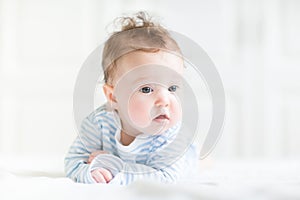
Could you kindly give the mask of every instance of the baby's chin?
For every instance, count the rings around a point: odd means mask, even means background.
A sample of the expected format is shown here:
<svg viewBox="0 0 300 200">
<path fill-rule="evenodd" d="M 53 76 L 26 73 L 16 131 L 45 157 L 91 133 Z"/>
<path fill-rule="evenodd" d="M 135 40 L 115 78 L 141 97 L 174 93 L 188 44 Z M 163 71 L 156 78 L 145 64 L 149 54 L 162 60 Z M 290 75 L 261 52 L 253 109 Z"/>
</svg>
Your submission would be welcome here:
<svg viewBox="0 0 300 200">
<path fill-rule="evenodd" d="M 170 120 L 153 120 L 150 126 L 143 128 L 140 129 L 142 132 L 148 135 L 158 135 L 162 134 L 169 129 L 173 127 L 178 123 Z"/>
</svg>

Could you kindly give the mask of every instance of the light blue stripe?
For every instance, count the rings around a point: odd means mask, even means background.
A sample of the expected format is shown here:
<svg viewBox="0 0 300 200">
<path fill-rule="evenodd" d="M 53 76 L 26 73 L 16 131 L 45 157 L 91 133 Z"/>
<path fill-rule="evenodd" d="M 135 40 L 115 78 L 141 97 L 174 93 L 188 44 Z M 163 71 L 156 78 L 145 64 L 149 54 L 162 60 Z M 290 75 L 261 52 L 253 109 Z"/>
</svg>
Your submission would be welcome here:
<svg viewBox="0 0 300 200">
<path fill-rule="evenodd" d="M 91 139 L 92 137 L 93 141 L 97 141 L 99 139 L 100 135 L 101 134 L 98 134 L 92 131 L 95 131 L 93 130 L 89 130 L 85 127 L 82 127 L 82 130 L 79 132 L 83 135 L 80 136 L 92 136 Z M 84 133 L 88 133 L 89 134 L 84 134 Z"/>
<path fill-rule="evenodd" d="M 86 153 L 87 151 L 87 149 L 81 146 L 71 146 L 69 150 L 69 153 Z"/>
<path fill-rule="evenodd" d="M 153 141 L 148 141 L 144 143 L 139 145 L 134 149 L 131 151 L 134 152 L 138 151 L 138 150 L 146 147 L 150 147 L 150 145 L 152 142 Z"/>
<path fill-rule="evenodd" d="M 114 135 L 117 129 L 117 128 L 109 124 L 106 123 L 104 124 L 108 126 L 103 126 L 102 129 L 103 130 L 107 131 L 109 134 Z"/>
</svg>

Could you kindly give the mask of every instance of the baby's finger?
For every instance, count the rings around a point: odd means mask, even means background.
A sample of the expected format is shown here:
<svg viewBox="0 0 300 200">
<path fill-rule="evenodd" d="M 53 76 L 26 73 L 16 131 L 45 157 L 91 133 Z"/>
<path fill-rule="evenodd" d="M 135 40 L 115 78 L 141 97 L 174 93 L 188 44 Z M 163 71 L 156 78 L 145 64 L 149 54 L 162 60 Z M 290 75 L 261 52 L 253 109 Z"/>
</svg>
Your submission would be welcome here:
<svg viewBox="0 0 300 200">
<path fill-rule="evenodd" d="M 86 163 L 90 164 L 95 157 L 91 155 L 90 155 L 88 159 L 88 162 Z"/>
<path fill-rule="evenodd" d="M 96 170 L 92 171 L 92 177 L 94 178 L 97 183 L 106 183 L 106 181 L 104 177 L 100 171 Z"/>
<path fill-rule="evenodd" d="M 108 152 L 100 150 L 94 152 L 92 152 L 89 157 L 87 163 L 90 164 L 97 155 L 103 154 L 107 154 Z"/>
<path fill-rule="evenodd" d="M 106 169 L 102 168 L 99 169 L 99 170 L 105 179 L 107 184 L 109 181 L 110 183 L 110 181 L 113 177 L 110 171 Z"/>
<path fill-rule="evenodd" d="M 91 155 L 92 156 L 96 157 L 97 155 L 102 154 L 107 154 L 107 152 L 102 150 L 97 150 L 99 151 L 92 152 Z"/>
</svg>

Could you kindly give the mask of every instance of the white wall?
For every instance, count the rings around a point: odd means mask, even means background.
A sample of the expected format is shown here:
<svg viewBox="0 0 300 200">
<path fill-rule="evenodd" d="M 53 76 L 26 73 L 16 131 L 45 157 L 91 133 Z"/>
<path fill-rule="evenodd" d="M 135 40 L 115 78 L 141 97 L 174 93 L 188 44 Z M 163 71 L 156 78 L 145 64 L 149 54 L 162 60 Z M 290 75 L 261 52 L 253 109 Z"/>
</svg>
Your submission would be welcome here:
<svg viewBox="0 0 300 200">
<path fill-rule="evenodd" d="M 43 0 L 0 0 L 0 143 L 0 152 L 4 154 L 35 155 L 39 154 L 63 156 L 76 134 L 73 121 L 72 104 L 72 93 L 77 73 L 85 59 L 93 49 L 104 41 L 110 29 L 105 28 L 119 15 L 145 9 L 159 18 L 166 27 L 184 34 L 199 43 L 207 52 L 215 63 L 223 79 L 227 97 L 227 116 L 223 136 L 212 156 L 220 158 L 299 158 L 300 129 L 298 125 L 300 110 L 300 72 L 300 1 L 286 0 L 259 0 L 171 1 L 121 0 L 117 1 L 99 0 L 80 1 L 68 0 L 57 1 Z"/>
</svg>

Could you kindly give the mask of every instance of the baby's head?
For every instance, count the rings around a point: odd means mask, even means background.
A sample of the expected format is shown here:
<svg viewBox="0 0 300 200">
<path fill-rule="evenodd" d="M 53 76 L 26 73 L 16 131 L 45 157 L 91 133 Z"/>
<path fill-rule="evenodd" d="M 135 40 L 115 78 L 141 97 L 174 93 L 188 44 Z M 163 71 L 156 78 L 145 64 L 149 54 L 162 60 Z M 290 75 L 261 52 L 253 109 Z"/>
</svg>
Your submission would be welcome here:
<svg viewBox="0 0 300 200">
<path fill-rule="evenodd" d="M 175 41 L 166 29 L 161 26 L 150 21 L 148 17 L 145 13 L 141 12 L 132 17 L 126 17 L 118 19 L 121 23 L 122 27 L 121 31 L 113 33 L 106 42 L 104 47 L 102 64 L 104 72 L 104 77 L 105 83 L 103 88 L 107 99 L 112 108 L 118 112 L 122 123 L 122 129 L 131 135 L 135 136 L 142 132 L 149 134 L 158 134 L 178 124 L 181 120 L 181 106 L 178 97 L 178 90 L 180 90 L 181 76 L 184 67 L 180 49 Z"/>
</svg>

